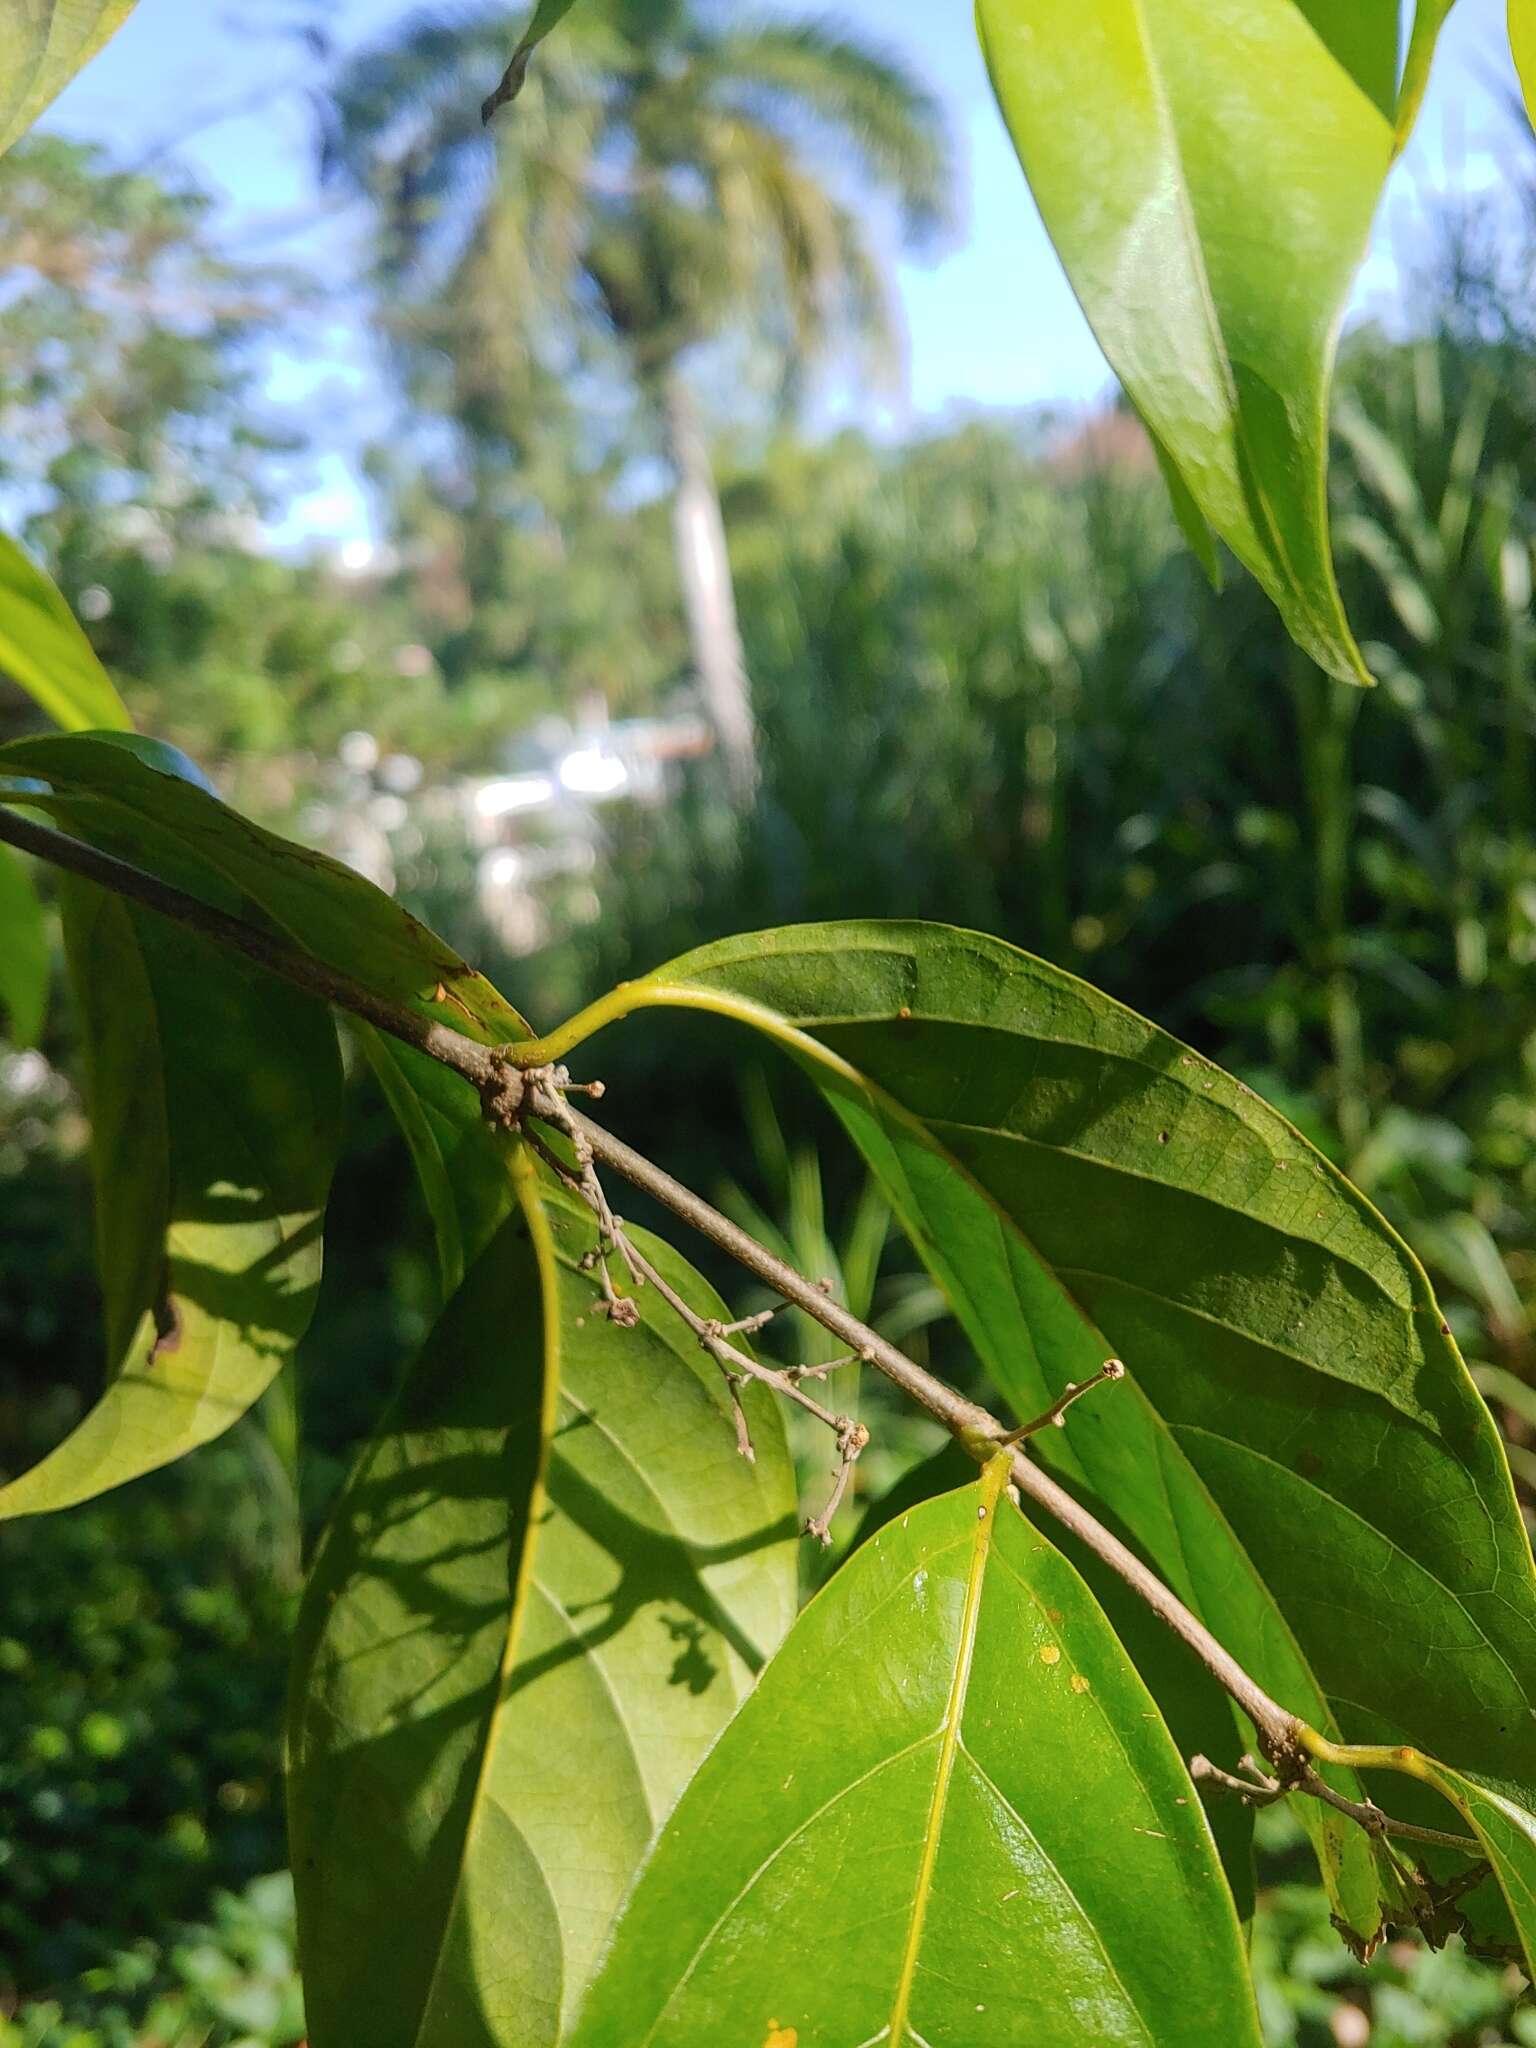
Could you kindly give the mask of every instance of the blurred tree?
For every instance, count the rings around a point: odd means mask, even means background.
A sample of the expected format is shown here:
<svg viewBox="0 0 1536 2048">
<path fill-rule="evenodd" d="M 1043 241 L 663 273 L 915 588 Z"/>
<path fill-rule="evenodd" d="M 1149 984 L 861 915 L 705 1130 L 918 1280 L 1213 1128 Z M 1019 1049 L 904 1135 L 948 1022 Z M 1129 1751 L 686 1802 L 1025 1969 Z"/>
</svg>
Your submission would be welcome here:
<svg viewBox="0 0 1536 2048">
<path fill-rule="evenodd" d="M 880 262 L 865 210 L 840 195 L 843 172 L 895 199 L 904 231 L 919 236 L 939 223 L 951 184 L 938 103 L 893 60 L 818 22 L 719 23 L 695 0 L 615 0 L 573 16 L 569 33 L 545 46 L 517 105 L 483 138 L 478 108 L 516 38 L 501 7 L 456 22 L 425 15 L 350 63 L 339 80 L 328 161 L 377 207 L 379 281 L 393 330 L 414 365 L 413 396 L 438 401 L 475 444 L 478 463 L 511 466 L 536 500 L 551 459 L 566 462 L 548 427 L 605 367 L 618 367 L 657 425 L 673 471 L 675 542 L 695 669 L 738 798 L 750 792 L 755 773 L 753 724 L 718 495 L 687 369 L 701 345 L 749 336 L 791 382 L 841 339 L 881 350 L 891 335 Z"/>
<path fill-rule="evenodd" d="M 6 153 L 0 168 L 0 482 L 29 518 L 31 535 L 65 566 L 77 540 L 108 525 L 168 560 L 175 545 L 212 534 L 249 538 L 262 503 L 262 456 L 292 447 L 291 439 L 261 425 L 253 375 L 255 349 L 296 306 L 302 287 L 288 271 L 234 261 L 217 250 L 208 196 L 178 176 L 118 168 L 95 146 L 39 134 Z"/>
<path fill-rule="evenodd" d="M 291 817 L 350 729 L 370 730 L 382 751 L 407 751 L 440 768 L 484 758 L 488 728 L 503 729 L 506 705 L 445 695 L 441 673 L 422 648 L 410 594 L 274 553 L 269 526 L 301 440 L 264 422 L 260 388 L 267 345 L 289 342 L 310 290 L 293 273 L 229 256 L 220 246 L 212 199 L 173 165 L 124 170 L 95 147 L 47 135 L 30 138 L 0 159 L 0 479 L 8 520 L 45 556 L 140 718 L 220 773 L 232 795 L 267 816 Z M 0 724 L 34 721 L 35 710 L 0 680 Z"/>
</svg>

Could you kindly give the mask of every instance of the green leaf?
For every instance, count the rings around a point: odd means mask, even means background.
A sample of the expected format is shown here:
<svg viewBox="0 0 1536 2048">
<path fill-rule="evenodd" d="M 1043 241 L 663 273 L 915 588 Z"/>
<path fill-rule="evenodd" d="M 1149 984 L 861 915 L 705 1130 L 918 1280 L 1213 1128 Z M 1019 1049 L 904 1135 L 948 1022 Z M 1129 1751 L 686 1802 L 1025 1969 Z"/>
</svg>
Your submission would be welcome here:
<svg viewBox="0 0 1536 2048">
<path fill-rule="evenodd" d="M 1225 1755 L 1232 1741 L 1232 1714 L 1227 1697 L 1172 1632 L 1114 1575 L 1063 1530 L 1052 1531 L 1057 1545 L 1083 1578 L 1157 1704 L 1182 1757 Z M 867 1509 L 853 1541 L 862 1543 L 921 1503 L 975 1478 L 976 1464 L 953 1439 L 910 1470 Z M 1253 1808 L 1234 1798 L 1213 1800 L 1206 1813 L 1240 1920 L 1249 1921 L 1254 1907 Z"/>
<path fill-rule="evenodd" d="M 806 1610 L 754 1693 L 696 1775 L 640 1877 L 570 2048 L 718 2048 L 718 2043 L 963 2044 L 970 2048 L 1049 2042 L 1052 2048 L 1259 2042 L 1239 1929 L 1199 1802 L 1151 1700 L 1080 1579 L 1000 1495 L 1007 1464 L 995 1460 L 981 1482 L 912 1510 L 861 1547 Z"/>
<path fill-rule="evenodd" d="M 81 882 L 63 887 L 66 949 L 81 1001 L 93 1134 L 98 1229 L 113 1379 L 73 1431 L 36 1465 L 0 1490 L 0 1519 L 69 1507 L 167 1463 L 219 1434 L 241 1416 L 268 1386 L 309 1322 L 321 1275 L 320 1223 L 339 1135 L 341 1082 L 334 1033 L 324 1006 L 283 988 L 204 942 Z"/>
<path fill-rule="evenodd" d="M 1422 104 L 1439 35 L 1455 0 L 1418 0 L 1397 96 L 1396 145 L 1399 152 L 1409 139 Z M 1522 4 L 1522 0 L 1511 0 L 1511 12 Z"/>
<path fill-rule="evenodd" d="M 516 1011 L 448 946 L 364 878 L 335 860 L 260 827 L 222 803 L 177 750 L 129 734 L 31 738 L 0 747 L 0 774 L 40 779 L 52 785 L 52 795 L 27 795 L 25 801 L 132 862 L 199 894 L 202 885 L 188 875 L 188 860 L 231 884 L 247 901 L 233 906 L 249 916 L 252 907 L 318 959 L 379 995 L 490 1044 L 525 1035 L 526 1027 Z"/>
<path fill-rule="evenodd" d="M 90 1114 L 97 1262 L 102 1291 L 107 1360 L 115 1373 L 129 1358 L 145 1315 L 153 1316 L 164 1283 L 167 1235 L 172 1219 L 169 1050 L 161 1036 L 161 1000 L 173 1015 L 183 1013 L 187 1002 L 162 932 L 118 898 L 68 876 L 59 879 L 65 953 L 80 1019 L 86 1100 Z M 148 1357 L 152 1337 L 139 1345 L 140 1358 Z M 243 1049 L 250 1032 L 242 1026 L 238 1042 Z M 201 1198 L 193 1187 L 185 1200 L 194 1204 Z M 171 978 L 156 986 L 163 967 Z"/>
<path fill-rule="evenodd" d="M 522 1205 L 473 1265 L 339 1504 L 307 1590 L 296 1643 L 289 1746 L 290 1815 L 310 2037 L 316 2048 L 350 2048 L 366 2010 L 371 2048 L 552 2044 L 589 1975 L 605 1932 L 648 1841 L 792 1620 L 797 1576 L 793 1483 L 780 1418 L 770 1398 L 751 1400 L 757 1463 L 739 1460 L 721 1376 L 664 1305 L 642 1293 L 640 1326 L 624 1331 L 593 1312 L 595 1285 L 576 1263 L 593 1238 L 589 1217 L 518 1164 Z M 708 1288 L 668 1248 L 642 1237 L 646 1252 L 702 1314 L 724 1313 Z"/>
<path fill-rule="evenodd" d="M 45 1014 L 50 974 L 49 950 L 42 908 L 25 865 L 6 848 L 0 845 L 0 1012 L 5 1018 L 12 1043 L 24 1047 L 35 1045 L 40 1034 Z"/>
<path fill-rule="evenodd" d="M 1154 435 L 1150 435 L 1159 470 L 1177 522 L 1213 589 L 1219 591 L 1223 587 L 1222 562 L 1215 534 L 1168 451 Z"/>
<path fill-rule="evenodd" d="M 35 121 L 75 74 L 98 51 L 132 11 L 134 0 L 0 0 L 0 152 L 10 147 Z"/>
<path fill-rule="evenodd" d="M 529 63 L 535 49 L 571 10 L 576 0 L 538 0 L 527 28 L 515 48 L 500 82 L 482 106 L 482 120 L 488 124 L 499 108 L 515 99 L 525 83 Z"/>
<path fill-rule="evenodd" d="M 1527 1690 L 1536 1659 L 1536 1582 L 1498 1436 L 1462 1365 L 1419 1263 L 1368 1203 L 1277 1114 L 1212 1064 L 1078 980 L 993 939 L 915 923 L 847 923 L 764 933 L 707 947 L 617 991 L 542 1044 L 552 1057 L 613 1015 L 668 1002 L 738 1017 L 794 1050 L 848 1127 L 995 1380 L 1023 1419 L 1116 1354 L 1130 1376 L 1079 1403 L 1066 1428 L 1037 1439 L 1039 1454 L 1152 1564 L 1274 1696 L 1325 1733 L 1409 1743 L 1528 1788 L 1536 1785 L 1536 1724 Z M 1375 1874 L 1360 1830 L 1329 1825 L 1322 1846 L 1341 1912 L 1363 1936 L 1375 1933 Z"/>
<path fill-rule="evenodd" d="M 1528 115 L 1536 124 L 1536 0 L 1508 0 L 1508 27 L 1511 49 Z"/>
<path fill-rule="evenodd" d="M 977 0 L 978 29 L 995 91 L 1043 219 L 1105 355 L 1193 504 L 1270 593 L 1295 641 L 1324 669 L 1345 681 L 1370 681 L 1341 606 L 1329 551 L 1326 502 L 1327 410 L 1335 335 L 1393 154 L 1398 0 L 1232 0 L 1192 7 L 1165 0 Z M 1175 492 L 1186 532 L 1192 527 L 1189 503 Z"/>
<path fill-rule="evenodd" d="M 512 1189 L 500 1147 L 481 1114 L 477 1099 L 458 1076 L 430 1058 L 354 1019 L 351 1024 L 406 1143 L 432 1226 L 438 1262 L 442 1303 L 456 1293 L 468 1266 L 474 1263 L 513 1206 Z"/>
<path fill-rule="evenodd" d="M 117 691 L 57 588 L 16 544 L 0 534 L 0 667 L 59 725 L 69 729 L 129 729 L 133 723 Z"/>
</svg>

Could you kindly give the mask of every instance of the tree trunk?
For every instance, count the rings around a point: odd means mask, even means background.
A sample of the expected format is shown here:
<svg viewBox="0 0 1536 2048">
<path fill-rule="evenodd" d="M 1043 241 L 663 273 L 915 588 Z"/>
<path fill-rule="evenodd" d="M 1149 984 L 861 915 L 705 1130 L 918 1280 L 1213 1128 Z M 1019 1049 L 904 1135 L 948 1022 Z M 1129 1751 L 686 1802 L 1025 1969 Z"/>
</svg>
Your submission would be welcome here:
<svg viewBox="0 0 1536 2048">
<path fill-rule="evenodd" d="M 675 366 L 664 375 L 662 393 L 669 450 L 676 477 L 673 511 L 675 543 L 695 670 L 707 713 L 715 728 L 733 802 L 745 809 L 757 785 L 756 738 L 719 497 L 693 399 Z"/>
</svg>

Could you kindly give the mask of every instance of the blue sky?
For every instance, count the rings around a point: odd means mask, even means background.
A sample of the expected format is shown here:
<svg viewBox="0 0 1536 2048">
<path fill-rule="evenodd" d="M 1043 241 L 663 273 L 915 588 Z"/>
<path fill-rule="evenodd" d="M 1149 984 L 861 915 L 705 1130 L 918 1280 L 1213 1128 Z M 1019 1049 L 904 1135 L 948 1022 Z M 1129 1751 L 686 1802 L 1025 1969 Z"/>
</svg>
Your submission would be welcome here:
<svg viewBox="0 0 1536 2048">
<path fill-rule="evenodd" d="M 928 261 L 899 261 L 898 284 L 909 348 L 907 393 L 882 424 L 898 427 L 967 407 L 1090 402 L 1105 390 L 1108 374 L 1051 251 L 992 103 L 964 0 L 817 0 L 813 12 L 831 11 L 923 71 L 949 111 L 965 169 L 962 227 L 950 243 Z M 132 161 L 169 139 L 221 201 L 224 230 L 237 245 L 326 266 L 349 231 L 345 218 L 294 231 L 317 205 L 311 118 L 300 91 L 269 91 L 314 80 L 313 66 L 269 25 L 302 15 L 302 0 L 142 0 L 123 31 L 57 103 L 47 125 L 100 141 Z M 1356 299 L 1377 310 L 1393 301 L 1428 195 L 1450 188 L 1492 189 L 1512 143 L 1502 95 L 1512 80 L 1502 26 L 1503 0 L 1461 0 L 1450 18 L 1420 130 L 1393 181 Z M 271 397 L 327 423 L 333 450 L 313 461 L 283 535 L 356 535 L 367 527 L 366 505 L 353 475 L 352 451 L 384 425 L 365 326 L 343 298 L 271 366 Z M 329 0 L 322 18 L 343 49 L 368 40 L 412 10 L 408 0 Z M 831 415 L 864 409 L 868 402 L 846 393 L 828 408 Z"/>
</svg>

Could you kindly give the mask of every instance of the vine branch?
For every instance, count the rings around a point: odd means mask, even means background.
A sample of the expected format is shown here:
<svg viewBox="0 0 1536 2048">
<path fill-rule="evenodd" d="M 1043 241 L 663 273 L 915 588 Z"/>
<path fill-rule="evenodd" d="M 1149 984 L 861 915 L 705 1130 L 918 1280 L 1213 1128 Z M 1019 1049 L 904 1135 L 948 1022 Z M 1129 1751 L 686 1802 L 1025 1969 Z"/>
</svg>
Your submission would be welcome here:
<svg viewBox="0 0 1536 2048">
<path fill-rule="evenodd" d="M 675 1178 L 569 1104 L 544 1071 L 519 1069 L 505 1054 L 426 1014 L 427 993 L 419 1010 L 380 994 L 291 943 L 93 846 L 0 807 L 0 840 L 123 896 L 246 957 L 259 967 L 392 1035 L 456 1073 L 476 1090 L 489 1120 L 527 1136 L 524 1114 L 542 1118 L 564 1132 L 577 1151 L 584 1199 L 596 1198 L 601 1243 L 625 1259 L 631 1273 L 664 1290 L 664 1278 L 637 1256 L 596 1181 L 599 1163 L 638 1187 L 775 1292 L 813 1318 L 948 1429 L 979 1462 L 1012 1445 L 1011 1481 L 1021 1496 L 1048 1513 L 1125 1582 L 1184 1643 L 1251 1721 L 1280 1791 L 1297 1789 L 1337 1807 L 1374 1832 L 1408 1830 L 1375 1809 L 1333 1793 L 1312 1768 L 1306 1739 L 1316 1732 L 1272 1698 L 1166 1584 L 1081 1502 L 1015 1447 L 1020 1439 L 1060 1419 L 1066 1404 L 1099 1380 L 1116 1377 L 1110 1360 L 1093 1381 L 1070 1390 L 1041 1417 L 1012 1432 L 988 1410 L 947 1386 Z M 811 1405 L 798 1382 L 808 1373 L 765 1367 L 729 1342 L 729 1326 L 694 1331 L 727 1373 L 747 1372 L 803 1405 Z M 844 1452 L 838 1475 L 838 1498 L 853 1459 Z M 1465 1847 L 1462 1837 L 1429 1835 Z M 685 1321 L 698 1319 L 682 1304 Z"/>
<path fill-rule="evenodd" d="M 639 1319 L 633 1300 L 615 1293 L 607 1263 L 610 1252 L 619 1252 L 635 1286 L 649 1285 L 686 1326 L 723 1373 L 732 1405 L 739 1454 L 755 1463 L 755 1453 L 740 1391 L 748 1381 L 758 1380 L 829 1428 L 836 1442 L 839 1460 L 829 1503 L 806 1523 L 806 1531 L 825 1546 L 831 1542 L 830 1526 L 859 1455 L 870 1439 L 867 1428 L 848 1416 L 834 1413 L 804 1391 L 801 1381 L 818 1369 L 803 1367 L 780 1369 L 765 1364 L 729 1340 L 762 1328 L 777 1311 L 771 1310 L 728 1323 L 700 1316 L 630 1238 L 622 1220 L 612 1210 L 595 1170 L 590 1142 L 564 1098 L 570 1084 L 562 1068 L 526 1072 L 522 1133 L 555 1175 L 591 1209 L 598 1222 L 598 1242 L 582 1263 L 599 1274 L 605 1299 L 598 1306 L 616 1322 L 627 1327 Z M 567 1165 L 531 1125 L 529 1119 L 536 1116 L 563 1132 L 576 1155 L 576 1168 Z"/>
<path fill-rule="evenodd" d="M 1203 1755 L 1197 1755 L 1189 1761 L 1190 1776 L 1198 1784 L 1208 1783 L 1239 1797 L 1252 1806 L 1266 1806 L 1284 1798 L 1291 1789 L 1303 1791 L 1349 1817 L 1374 1836 L 1388 1835 L 1429 1845 L 1447 1847 L 1480 1856 L 1481 1846 L 1476 1838 L 1400 1820 L 1388 1814 L 1370 1801 L 1355 1801 L 1338 1792 L 1310 1770 L 1292 1787 L 1262 1772 L 1251 1757 L 1241 1758 L 1238 1775 L 1219 1768 Z"/>
<path fill-rule="evenodd" d="M 1000 1420 L 935 1377 L 675 1178 L 579 1111 L 568 1111 L 590 1147 L 593 1158 L 629 1180 L 781 1296 L 811 1316 L 949 1430 L 979 1462 L 1006 1443 L 1009 1433 Z M 1194 1614 L 1118 1537 L 1042 1468 L 1015 1451 L 1010 1478 L 1021 1494 L 1048 1512 L 1125 1581 L 1188 1646 L 1253 1722 L 1266 1755 L 1285 1778 L 1300 1777 L 1306 1766 L 1298 1735 L 1305 1724 L 1277 1702 L 1246 1672 Z"/>
</svg>

